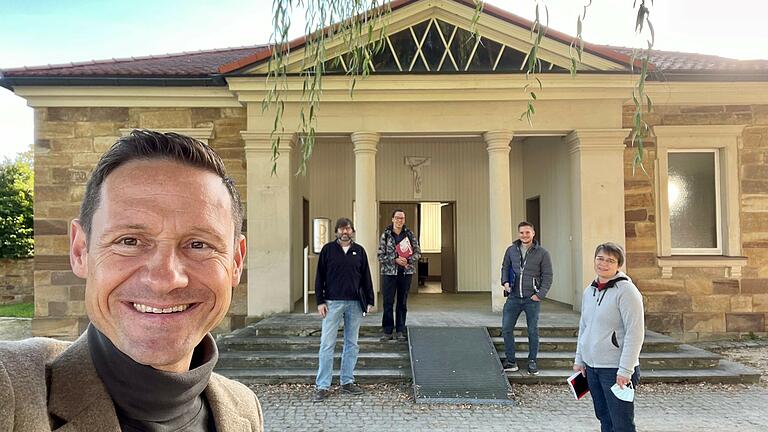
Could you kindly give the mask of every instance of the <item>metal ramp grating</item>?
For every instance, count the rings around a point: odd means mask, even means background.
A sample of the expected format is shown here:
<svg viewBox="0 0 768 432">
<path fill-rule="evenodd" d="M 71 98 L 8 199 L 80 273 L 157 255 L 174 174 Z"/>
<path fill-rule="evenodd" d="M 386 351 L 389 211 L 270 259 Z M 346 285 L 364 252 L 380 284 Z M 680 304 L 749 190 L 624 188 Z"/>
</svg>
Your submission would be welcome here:
<svg viewBox="0 0 768 432">
<path fill-rule="evenodd" d="M 510 398 L 511 386 L 503 370 L 496 350 L 485 327 L 418 327 L 408 326 L 408 334 L 414 392 L 416 403 L 463 403 L 486 404 L 510 404 L 514 402 Z"/>
</svg>

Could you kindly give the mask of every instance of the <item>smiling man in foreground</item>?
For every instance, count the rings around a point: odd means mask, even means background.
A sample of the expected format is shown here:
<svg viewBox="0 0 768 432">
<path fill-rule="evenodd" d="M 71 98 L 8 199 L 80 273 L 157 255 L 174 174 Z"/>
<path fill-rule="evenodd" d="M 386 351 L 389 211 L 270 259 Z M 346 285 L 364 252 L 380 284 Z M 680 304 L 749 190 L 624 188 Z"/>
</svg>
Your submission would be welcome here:
<svg viewBox="0 0 768 432">
<path fill-rule="evenodd" d="M 219 355 L 210 331 L 227 315 L 233 287 L 240 282 L 246 250 L 245 239 L 241 233 L 242 209 L 239 195 L 220 158 L 208 146 L 186 136 L 148 131 L 136 131 L 120 140 L 101 158 L 88 182 L 79 218 L 72 222 L 70 236 L 70 260 L 74 274 L 86 280 L 85 306 L 92 325 L 74 344 L 39 337 L 15 343 L 0 343 L 0 430 L 29 431 L 55 430 L 65 426 L 72 431 L 261 431 L 264 425 L 258 400 L 246 386 L 211 373 Z"/>
</svg>

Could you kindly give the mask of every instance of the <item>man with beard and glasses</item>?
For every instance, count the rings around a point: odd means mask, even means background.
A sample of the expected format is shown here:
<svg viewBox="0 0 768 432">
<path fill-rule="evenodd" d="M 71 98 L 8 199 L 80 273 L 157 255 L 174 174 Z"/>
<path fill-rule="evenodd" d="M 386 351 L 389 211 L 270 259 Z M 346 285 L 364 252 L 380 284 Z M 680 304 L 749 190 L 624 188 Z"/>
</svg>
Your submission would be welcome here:
<svg viewBox="0 0 768 432">
<path fill-rule="evenodd" d="M 353 241 L 354 228 L 351 220 L 341 217 L 336 223 L 335 230 L 337 239 L 324 245 L 319 255 L 315 285 L 315 293 L 319 313 L 322 318 L 322 332 L 319 353 L 319 364 L 313 401 L 320 402 L 329 397 L 332 378 L 333 360 L 338 328 L 343 320 L 344 326 L 344 341 L 341 362 L 340 375 L 341 393 L 357 395 L 362 393 L 362 389 L 354 381 L 354 371 L 359 350 L 357 341 L 363 316 L 371 310 L 374 304 L 373 287 L 367 254 L 363 247 Z"/>
<path fill-rule="evenodd" d="M 231 304 L 232 290 L 240 282 L 247 245 L 242 233 L 242 209 L 239 195 L 219 156 L 209 146 L 183 135 L 150 131 L 135 131 L 119 140 L 100 158 L 88 181 L 79 217 L 70 226 L 70 261 L 73 273 L 85 281 L 85 308 L 91 323 L 84 334 L 73 343 L 44 338 L 0 343 L 0 431 L 150 431 L 169 430 L 235 432 L 264 430 L 261 409 L 255 394 L 245 386 L 212 372 L 219 355 L 210 331 L 223 320 Z"/>
</svg>

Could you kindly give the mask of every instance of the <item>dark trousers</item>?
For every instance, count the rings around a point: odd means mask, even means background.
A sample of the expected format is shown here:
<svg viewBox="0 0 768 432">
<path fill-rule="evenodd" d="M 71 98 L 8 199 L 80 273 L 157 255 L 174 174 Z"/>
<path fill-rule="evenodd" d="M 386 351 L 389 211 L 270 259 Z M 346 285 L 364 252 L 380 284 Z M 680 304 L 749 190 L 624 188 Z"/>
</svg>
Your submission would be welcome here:
<svg viewBox="0 0 768 432">
<path fill-rule="evenodd" d="M 505 303 L 503 308 L 502 325 L 502 335 L 504 340 L 505 350 L 505 357 L 510 362 L 516 361 L 515 352 L 515 342 L 514 331 L 515 325 L 521 313 L 525 312 L 526 317 L 529 348 L 528 360 L 536 361 L 539 345 L 538 318 L 539 318 L 541 302 L 534 301 L 530 298 L 521 298 L 510 295 Z"/>
<path fill-rule="evenodd" d="M 405 326 L 407 311 L 407 300 L 412 278 L 412 274 L 401 274 L 396 276 L 388 275 L 382 275 L 383 308 L 382 325 L 384 333 L 388 334 L 392 334 L 393 330 L 400 332 L 405 332 Z M 393 308 L 395 312 L 393 321 Z"/>
<path fill-rule="evenodd" d="M 595 414 L 601 424 L 601 432 L 632 432 L 636 431 L 634 420 L 634 406 L 633 402 L 628 402 L 618 399 L 610 389 L 616 382 L 617 368 L 594 368 L 587 366 L 586 368 L 589 387 L 594 406 Z M 636 367 L 631 379 L 632 384 L 637 387 L 639 380 L 639 367 Z"/>
</svg>

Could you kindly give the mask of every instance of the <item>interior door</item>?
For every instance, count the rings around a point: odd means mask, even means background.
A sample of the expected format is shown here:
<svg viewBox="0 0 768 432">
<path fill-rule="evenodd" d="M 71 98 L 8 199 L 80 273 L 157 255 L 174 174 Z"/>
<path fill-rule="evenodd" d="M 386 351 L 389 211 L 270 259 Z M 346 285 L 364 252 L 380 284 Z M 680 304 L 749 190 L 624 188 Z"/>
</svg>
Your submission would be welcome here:
<svg viewBox="0 0 768 432">
<path fill-rule="evenodd" d="M 442 204 L 441 211 L 441 288 L 444 293 L 456 293 L 457 291 L 455 229 L 455 207 L 453 203 Z"/>
</svg>

